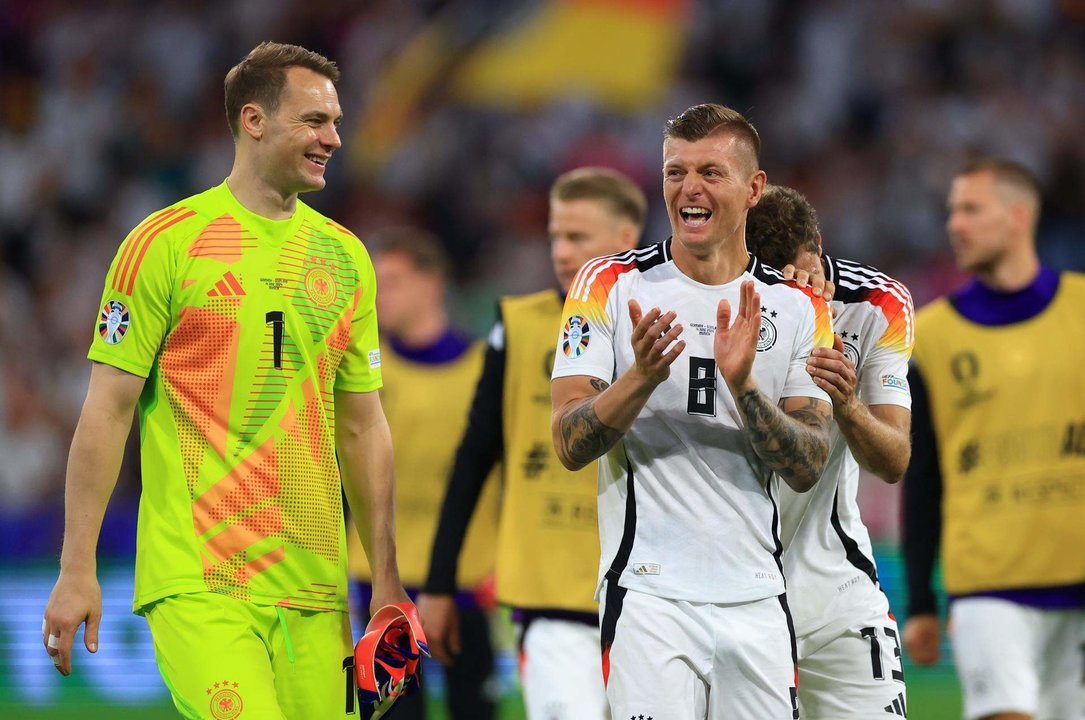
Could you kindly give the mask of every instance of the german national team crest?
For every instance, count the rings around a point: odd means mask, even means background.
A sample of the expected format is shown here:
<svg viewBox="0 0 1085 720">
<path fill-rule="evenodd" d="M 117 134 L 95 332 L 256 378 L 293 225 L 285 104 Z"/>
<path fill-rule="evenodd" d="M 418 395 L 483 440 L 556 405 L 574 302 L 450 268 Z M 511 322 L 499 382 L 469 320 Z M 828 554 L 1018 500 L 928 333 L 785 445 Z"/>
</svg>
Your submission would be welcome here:
<svg viewBox="0 0 1085 720">
<path fill-rule="evenodd" d="M 565 355 L 570 358 L 576 358 L 580 356 L 587 350 L 590 340 L 591 331 L 586 319 L 580 315 L 574 315 L 569 318 L 564 326 L 562 347 Z"/>
<path fill-rule="evenodd" d="M 207 688 L 207 694 L 211 696 L 210 703 L 210 710 L 213 718 L 217 720 L 232 720 L 241 715 L 243 708 L 242 699 L 237 689 L 240 684 L 236 682 L 223 681 L 214 683 L 213 688 Z"/>
<path fill-rule="evenodd" d="M 775 344 L 777 337 L 777 331 L 775 326 L 765 314 L 762 314 L 761 322 L 756 350 L 759 352 L 767 351 Z"/>
<path fill-rule="evenodd" d="M 313 267 L 307 271 L 304 281 L 304 285 L 309 298 L 317 305 L 321 307 L 327 307 L 334 303 L 337 295 L 337 285 L 331 273 L 323 267 Z"/>
<path fill-rule="evenodd" d="M 117 300 L 110 300 L 102 308 L 98 328 L 98 332 L 107 344 L 116 345 L 125 337 L 129 329 L 130 323 L 129 311 L 125 305 Z"/>
<path fill-rule="evenodd" d="M 843 340 L 844 354 L 847 359 L 851 362 L 853 366 L 857 367 L 859 366 L 860 356 L 857 346 L 851 341 L 853 340 L 857 340 L 857 334 L 851 340 L 845 339 Z M 848 336 L 845 332 L 845 338 Z"/>
</svg>

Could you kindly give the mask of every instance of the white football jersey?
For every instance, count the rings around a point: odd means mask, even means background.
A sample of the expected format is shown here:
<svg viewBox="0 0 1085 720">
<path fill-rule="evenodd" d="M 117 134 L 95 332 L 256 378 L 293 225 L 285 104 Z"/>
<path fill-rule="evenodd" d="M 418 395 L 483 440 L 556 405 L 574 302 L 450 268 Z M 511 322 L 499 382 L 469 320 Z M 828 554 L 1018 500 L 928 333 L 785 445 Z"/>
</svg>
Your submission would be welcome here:
<svg viewBox="0 0 1085 720">
<path fill-rule="evenodd" d="M 787 592 L 798 637 L 836 622 L 846 624 L 852 616 L 869 606 L 872 594 L 882 594 L 868 532 L 862 521 L 856 499 L 860 469 L 838 427 L 833 424 L 829 458 L 822 476 L 813 489 L 801 494 L 781 485 L 781 519 Z M 826 256 L 827 278 L 836 284 L 834 329 L 843 337 L 845 355 L 856 365 L 859 398 L 867 405 L 890 404 L 910 408 L 911 400 L 906 374 L 914 340 L 914 313 L 911 296 L 903 284 L 868 266 Z"/>
<path fill-rule="evenodd" d="M 623 439 L 600 460 L 599 507 L 601 554 L 600 582 L 605 576 L 620 586 L 665 598 L 712 603 L 744 602 L 778 595 L 784 591 L 776 482 L 745 436 L 736 404 L 715 364 L 713 346 L 718 302 L 726 297 L 737 314 L 742 281 L 753 280 L 762 300 L 762 326 L 752 373 L 759 389 L 775 404 L 785 397 L 802 396 L 828 401 L 828 396 L 814 385 L 804 366 L 813 346 L 832 344 L 832 324 L 827 304 L 784 282 L 779 274 L 753 257 L 742 275 L 726 285 L 706 286 L 684 275 L 672 261 L 669 242 L 589 261 L 578 273 L 567 296 L 552 376 L 591 376 L 611 383 L 634 364 L 628 301 L 635 298 L 645 313 L 654 307 L 675 311 L 687 346 L 672 365 L 669 378 L 658 386 Z"/>
</svg>

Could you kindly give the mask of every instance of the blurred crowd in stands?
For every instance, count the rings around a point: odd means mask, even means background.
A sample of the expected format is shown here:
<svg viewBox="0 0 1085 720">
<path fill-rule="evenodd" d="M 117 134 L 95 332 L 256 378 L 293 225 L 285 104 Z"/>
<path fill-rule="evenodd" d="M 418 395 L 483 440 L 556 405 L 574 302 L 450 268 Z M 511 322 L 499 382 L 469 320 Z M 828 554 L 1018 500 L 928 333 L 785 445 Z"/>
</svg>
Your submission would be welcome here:
<svg viewBox="0 0 1085 720">
<path fill-rule="evenodd" d="M 593 4 L 583 0 L 168 0 L 133 3 L 122 0 L 0 0 L 0 544 L 15 554 L 55 553 L 59 547 L 64 465 L 90 370 L 85 355 L 98 313 L 104 273 L 126 232 L 151 212 L 224 179 L 233 151 L 222 105 L 222 79 L 227 69 L 263 38 L 298 43 L 328 55 L 342 66 L 343 147 L 329 168 L 328 188 L 304 199 L 361 235 L 392 225 L 418 225 L 434 231 L 450 246 L 457 263 L 456 305 L 461 325 L 484 333 L 497 295 L 539 289 L 550 283 L 546 228 L 547 188 L 556 175 L 577 165 L 605 165 L 624 171 L 641 184 L 653 203 L 645 243 L 665 239 L 667 224 L 660 193 L 661 127 L 667 118 L 700 101 L 722 102 L 746 113 L 762 133 L 764 166 L 771 181 L 797 186 L 818 208 L 827 251 L 876 266 L 909 284 L 918 306 L 950 289 L 960 280 L 949 259 L 943 225 L 945 192 L 954 167 L 971 152 L 995 152 L 1023 161 L 1037 172 L 1046 190 L 1040 252 L 1055 267 L 1085 269 L 1085 3 L 1080 0 L 901 0 L 893 3 L 840 0 L 628 0 L 637 5 L 677 6 L 682 34 L 676 68 L 663 93 L 635 108 L 610 106 L 586 93 L 567 94 L 532 104 L 480 105 L 445 92 L 445 82 L 482 39 L 527 21 L 545 3 Z M 429 66 L 412 102 L 398 105 L 390 139 L 375 154 L 362 128 L 378 126 L 383 103 L 375 88 L 396 94 L 398 79 L 387 74 L 405 50 L 440 31 L 450 55 Z M 132 509 L 139 493 L 137 455 L 130 451 L 103 534 L 103 549 L 121 552 L 131 546 Z M 872 518 L 872 529 L 891 533 L 896 518 Z M 592 0 L 621 13 L 620 0 Z"/>
</svg>

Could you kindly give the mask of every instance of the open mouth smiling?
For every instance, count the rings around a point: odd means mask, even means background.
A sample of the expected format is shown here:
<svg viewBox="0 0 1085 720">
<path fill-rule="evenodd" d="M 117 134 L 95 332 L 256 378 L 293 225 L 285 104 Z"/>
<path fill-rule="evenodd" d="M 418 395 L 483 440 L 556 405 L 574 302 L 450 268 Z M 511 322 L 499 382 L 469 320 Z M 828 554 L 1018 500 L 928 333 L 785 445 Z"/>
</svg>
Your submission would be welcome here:
<svg viewBox="0 0 1085 720">
<path fill-rule="evenodd" d="M 712 214 L 712 212 L 706 208 L 696 207 L 684 207 L 679 210 L 681 218 L 685 224 L 695 226 L 704 225 L 708 221 Z"/>
</svg>

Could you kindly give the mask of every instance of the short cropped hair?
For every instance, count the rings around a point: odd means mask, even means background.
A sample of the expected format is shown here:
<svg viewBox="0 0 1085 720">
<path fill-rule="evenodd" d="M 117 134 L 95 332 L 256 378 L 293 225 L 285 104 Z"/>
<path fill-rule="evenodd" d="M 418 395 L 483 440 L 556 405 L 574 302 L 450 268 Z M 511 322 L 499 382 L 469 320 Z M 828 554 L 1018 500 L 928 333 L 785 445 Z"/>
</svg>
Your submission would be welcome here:
<svg viewBox="0 0 1085 720">
<path fill-rule="evenodd" d="M 427 273 L 437 273 L 445 282 L 449 281 L 452 275 L 452 264 L 448 253 L 440 239 L 432 233 L 416 227 L 392 227 L 377 232 L 367 242 L 375 256 L 391 253 L 400 253 L 406 256 L 415 269 Z"/>
<path fill-rule="evenodd" d="M 802 250 L 818 253 L 817 239 L 819 228 L 816 210 L 802 194 L 790 187 L 777 185 L 766 185 L 758 204 L 748 211 L 746 225 L 746 245 L 750 252 L 772 267 L 780 268 L 792 263 Z"/>
<path fill-rule="evenodd" d="M 725 132 L 733 134 L 746 142 L 753 154 L 755 168 L 759 166 L 759 159 L 761 144 L 759 135 L 753 124 L 745 117 L 734 109 L 714 103 L 707 103 L 693 106 L 666 122 L 663 133 L 664 139 L 678 139 L 694 142 L 718 133 Z"/>
<path fill-rule="evenodd" d="M 244 58 L 228 72 L 225 78 L 225 107 L 232 135 L 236 139 L 240 134 L 240 111 L 244 105 L 251 102 L 259 104 L 269 113 L 273 113 L 279 106 L 282 92 L 286 84 L 286 70 L 292 67 L 302 67 L 323 75 L 336 84 L 341 77 L 336 63 L 317 53 L 299 46 L 265 41 L 257 46 Z"/>
<path fill-rule="evenodd" d="M 1005 183 L 1027 193 L 1038 208 L 1042 197 L 1042 191 L 1039 181 L 1034 173 L 1027 167 L 1021 163 L 1007 158 L 990 156 L 980 156 L 967 161 L 958 172 L 957 176 L 986 172 L 992 173 L 998 181 Z"/>
<path fill-rule="evenodd" d="M 551 201 L 597 200 L 605 202 L 613 215 L 625 218 L 633 223 L 639 231 L 643 229 L 647 214 L 647 203 L 644 193 L 634 182 L 624 175 L 611 169 L 598 167 L 584 167 L 569 171 L 558 177 L 551 187 L 550 195 Z"/>
</svg>

